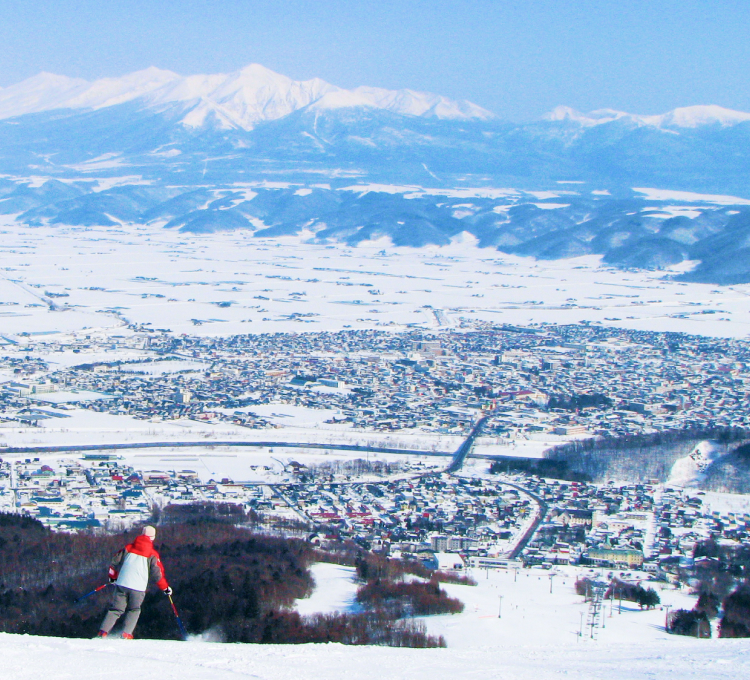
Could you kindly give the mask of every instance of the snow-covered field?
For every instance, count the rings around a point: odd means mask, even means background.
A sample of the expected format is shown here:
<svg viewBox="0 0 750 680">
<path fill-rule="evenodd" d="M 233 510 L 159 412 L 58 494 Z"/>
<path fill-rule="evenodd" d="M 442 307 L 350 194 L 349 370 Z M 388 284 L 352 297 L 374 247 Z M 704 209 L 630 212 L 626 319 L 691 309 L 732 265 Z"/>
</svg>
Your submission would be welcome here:
<svg viewBox="0 0 750 680">
<path fill-rule="evenodd" d="M 552 571 L 533 569 L 486 571 L 472 570 L 478 586 L 442 584 L 446 591 L 466 604 L 464 612 L 458 615 L 443 615 L 424 618 L 430 633 L 443 635 L 449 647 L 467 648 L 499 641 L 520 647 L 530 644 L 565 646 L 611 644 L 621 642 L 644 643 L 675 638 L 663 631 L 665 612 L 658 608 L 651 611 L 642 611 L 633 603 L 623 603 L 621 614 L 617 602 L 605 604 L 604 628 L 597 628 L 594 642 L 585 626 L 589 604 L 573 590 L 576 577 L 589 573 L 584 568 L 559 567 Z M 662 591 L 657 587 L 663 602 L 673 607 L 692 608 L 696 599 L 670 587 Z M 578 636 L 583 622 L 583 636 Z"/>
<path fill-rule="evenodd" d="M 127 321 L 182 333 L 213 335 L 379 328 L 397 331 L 413 327 L 432 329 L 460 326 L 463 319 L 516 324 L 593 322 L 622 327 L 744 338 L 750 331 L 750 284 L 730 287 L 679 283 L 667 279 L 670 272 L 623 272 L 602 265 L 596 255 L 550 262 L 505 255 L 492 249 L 477 249 L 474 237 L 456 238 L 449 247 L 394 248 L 387 239 L 352 248 L 306 242 L 310 235 L 271 240 L 258 239 L 246 230 L 198 236 L 152 226 L 123 225 L 119 228 L 29 227 L 13 224 L 4 218 L 0 280 L 0 335 L 18 340 L 19 333 L 49 334 L 106 329 L 113 334 L 127 334 Z M 64 311 L 50 311 L 49 300 Z"/>
<path fill-rule="evenodd" d="M 238 481 L 279 481 L 283 479 L 278 461 L 288 462 L 295 460 L 307 465 L 369 456 L 363 452 L 319 448 L 249 447 L 222 446 L 216 442 L 258 442 L 311 443 L 319 445 L 352 445 L 402 449 L 414 452 L 454 452 L 464 440 L 463 436 L 410 431 L 390 433 L 356 430 L 345 424 L 332 425 L 319 422 L 324 416 L 309 409 L 282 404 L 269 404 L 251 409 L 272 422 L 284 426 L 277 429 L 248 429 L 221 422 L 201 422 L 190 420 L 144 421 L 125 415 L 115 415 L 76 408 L 60 412 L 66 417 L 46 419 L 44 427 L 0 427 L 0 446 L 17 447 L 113 444 L 123 445 L 154 442 L 168 444 L 157 449 L 123 449 L 116 452 L 129 464 L 140 470 L 163 470 L 194 469 L 204 481 L 228 477 Z M 542 437 L 507 441 L 494 437 L 479 438 L 474 448 L 473 454 L 531 457 L 541 457 L 545 450 L 563 441 L 563 437 L 546 435 Z M 368 458 L 389 461 L 406 460 L 410 462 L 446 467 L 449 457 L 371 453 Z M 80 458 L 81 453 L 33 453 L 34 457 L 54 465 L 54 461 L 63 457 Z M 482 474 L 490 464 L 485 459 L 469 458 L 463 470 Z M 195 442 L 203 446 L 186 448 L 168 446 L 172 442 Z M 31 454 L 1 452 L 5 459 L 25 458 Z M 54 397 L 65 393 L 51 393 L 43 397 Z M 271 471 L 257 469 L 269 466 Z"/>
<path fill-rule="evenodd" d="M 269 465 L 272 469 L 272 481 L 280 482 L 278 459 L 284 462 L 296 460 L 304 464 L 367 457 L 366 453 L 343 450 L 271 447 L 223 447 L 216 442 L 260 442 L 313 443 L 319 445 L 354 445 L 426 451 L 455 451 L 463 440 L 462 436 L 428 434 L 417 432 L 389 433 L 354 430 L 346 424 L 331 425 L 319 422 L 330 416 L 330 412 L 281 404 L 268 404 L 256 408 L 269 420 L 284 426 L 276 429 L 248 429 L 221 422 L 203 422 L 185 419 L 161 421 L 140 420 L 128 415 L 116 415 L 77 408 L 56 412 L 66 417 L 46 419 L 44 427 L 0 427 L 0 445 L 14 447 L 116 444 L 197 442 L 203 446 L 190 448 L 126 449 L 119 451 L 127 463 L 141 470 L 159 470 L 194 469 L 202 479 L 229 477 L 237 481 L 260 481 L 269 475 L 251 468 Z M 447 465 L 448 458 L 409 455 L 408 461 Z M 381 460 L 400 460 L 404 456 L 376 453 L 369 457 Z M 61 454 L 35 454 L 44 461 L 55 461 Z M 1 453 L 4 458 L 26 458 L 28 454 Z M 73 458 L 80 458 L 81 453 L 70 453 Z"/>
<path fill-rule="evenodd" d="M 317 613 L 344 612 L 351 612 L 359 610 L 355 600 L 357 585 L 355 581 L 355 568 L 328 563 L 317 563 L 310 566 L 315 582 L 315 589 L 310 597 L 296 601 L 295 608 L 300 614 L 305 615 Z"/>
</svg>

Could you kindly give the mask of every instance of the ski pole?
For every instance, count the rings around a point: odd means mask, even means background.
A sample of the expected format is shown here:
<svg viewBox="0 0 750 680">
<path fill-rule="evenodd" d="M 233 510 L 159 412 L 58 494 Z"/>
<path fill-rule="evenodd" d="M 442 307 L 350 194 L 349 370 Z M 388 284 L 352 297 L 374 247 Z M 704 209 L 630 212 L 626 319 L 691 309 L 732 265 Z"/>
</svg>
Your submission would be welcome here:
<svg viewBox="0 0 750 680">
<path fill-rule="evenodd" d="M 109 582 L 103 584 L 75 600 L 75 604 L 102 590 L 111 584 Z"/>
<path fill-rule="evenodd" d="M 173 601 L 171 594 L 168 594 L 168 598 L 174 614 L 181 634 L 183 638 L 183 640 L 187 640 L 188 636 L 187 632 L 179 615 L 176 607 Z"/>
</svg>

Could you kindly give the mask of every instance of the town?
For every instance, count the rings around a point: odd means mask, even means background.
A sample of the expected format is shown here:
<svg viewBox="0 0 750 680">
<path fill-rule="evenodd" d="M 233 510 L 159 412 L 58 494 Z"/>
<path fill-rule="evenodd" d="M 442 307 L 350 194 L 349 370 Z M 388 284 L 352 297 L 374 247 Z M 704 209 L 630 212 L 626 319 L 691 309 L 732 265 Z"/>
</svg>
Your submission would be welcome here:
<svg viewBox="0 0 750 680">
<path fill-rule="evenodd" d="M 750 378 L 750 345 L 744 341 L 606 328 L 593 325 L 513 327 L 467 321 L 464 328 L 400 334 L 372 331 L 217 337 L 175 337 L 164 331 L 133 327 L 128 335 L 86 334 L 62 338 L 28 337 L 26 342 L 6 342 L 0 368 L 7 379 L 0 386 L 0 423 L 7 433 L 17 427 L 39 432 L 77 413 L 92 412 L 153 422 L 194 421 L 208 426 L 226 424 L 244 430 L 277 430 L 282 425 L 254 411 L 264 405 L 288 405 L 335 414 L 326 422 L 341 433 L 378 432 L 466 437 L 479 419 L 485 417 L 481 439 L 502 449 L 512 442 L 619 436 L 707 425 L 743 428 L 750 425 L 746 391 Z M 59 530 L 122 530 L 171 506 L 200 503 L 234 504 L 261 523 L 284 522 L 320 545 L 347 539 L 387 556 L 417 559 L 434 568 L 454 569 L 567 564 L 595 565 L 669 573 L 668 565 L 686 565 L 697 542 L 714 537 L 739 543 L 748 541 L 749 514 L 704 510 L 701 491 L 674 489 L 657 479 L 648 484 L 554 480 L 508 470 L 499 472 L 477 457 L 462 469 L 448 471 L 446 459 L 391 455 L 386 461 L 351 459 L 333 465 L 315 460 L 249 466 L 258 473 L 254 481 L 167 466 L 145 471 L 111 450 L 93 445 L 82 456 L 20 455 L 1 438 L 6 454 L 0 469 L 0 507 L 5 511 L 26 513 Z"/>
<path fill-rule="evenodd" d="M 475 465 L 473 472 L 448 474 L 439 465 L 359 463 L 359 475 L 355 465 L 309 467 L 295 463 L 278 483 L 236 483 L 228 478 L 202 483 L 194 470 L 141 472 L 122 462 L 116 454 L 102 453 L 63 458 L 6 460 L 0 464 L 0 511 L 26 514 L 57 530 L 74 531 L 83 529 L 121 531 L 138 522 L 150 521 L 167 507 L 211 503 L 232 506 L 261 526 L 280 526 L 326 548 L 350 539 L 365 549 L 394 558 L 418 560 L 429 568 L 450 570 L 588 565 L 648 571 L 667 580 L 677 579 L 678 570 L 691 567 L 696 543 L 712 539 L 736 545 L 747 544 L 750 534 L 750 514 L 704 510 L 703 492 L 674 489 L 660 485 L 602 485 L 541 479 L 536 476 L 493 474 Z"/>
<path fill-rule="evenodd" d="M 739 340 L 606 328 L 594 325 L 514 327 L 467 321 L 462 328 L 433 333 L 368 331 L 204 337 L 180 336 L 134 327 L 129 335 L 83 334 L 61 338 L 28 337 L 26 343 L 5 344 L 0 371 L 9 378 L 0 384 L 0 427 L 19 423 L 43 427 L 46 421 L 64 417 L 71 404 L 94 411 L 149 420 L 186 420 L 229 423 L 252 429 L 276 426 L 252 409 L 263 404 L 288 404 L 340 413 L 332 422 L 355 431 L 466 435 L 482 409 L 494 409 L 484 434 L 506 442 L 540 433 L 563 436 L 619 436 L 701 426 L 745 427 L 749 425 L 750 342 Z"/>
</svg>

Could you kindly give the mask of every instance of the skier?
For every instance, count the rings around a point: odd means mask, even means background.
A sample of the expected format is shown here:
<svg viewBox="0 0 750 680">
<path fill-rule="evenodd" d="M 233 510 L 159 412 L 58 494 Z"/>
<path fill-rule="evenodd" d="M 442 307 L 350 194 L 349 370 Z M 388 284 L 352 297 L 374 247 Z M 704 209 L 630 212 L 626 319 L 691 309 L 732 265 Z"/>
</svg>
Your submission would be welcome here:
<svg viewBox="0 0 750 680">
<path fill-rule="evenodd" d="M 115 587 L 112 603 L 101 625 L 98 636 L 105 639 L 121 615 L 125 614 L 122 636 L 123 639 L 133 639 L 133 632 L 139 618 L 142 604 L 150 580 L 156 581 L 157 585 L 168 597 L 173 593 L 165 577 L 164 570 L 158 553 L 152 545 L 157 531 L 151 526 L 144 526 L 141 535 L 115 555 L 109 567 L 109 580 Z"/>
</svg>

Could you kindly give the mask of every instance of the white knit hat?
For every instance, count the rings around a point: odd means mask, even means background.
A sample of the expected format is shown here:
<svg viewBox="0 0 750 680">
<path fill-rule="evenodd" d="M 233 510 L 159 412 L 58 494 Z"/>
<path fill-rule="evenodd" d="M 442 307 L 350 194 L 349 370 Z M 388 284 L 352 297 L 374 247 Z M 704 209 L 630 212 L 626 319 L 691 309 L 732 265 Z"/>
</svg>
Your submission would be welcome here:
<svg viewBox="0 0 750 680">
<path fill-rule="evenodd" d="M 148 537 L 153 541 L 156 535 L 156 529 L 152 526 L 148 525 L 144 527 L 142 531 L 142 535 L 144 535 Z"/>
</svg>

